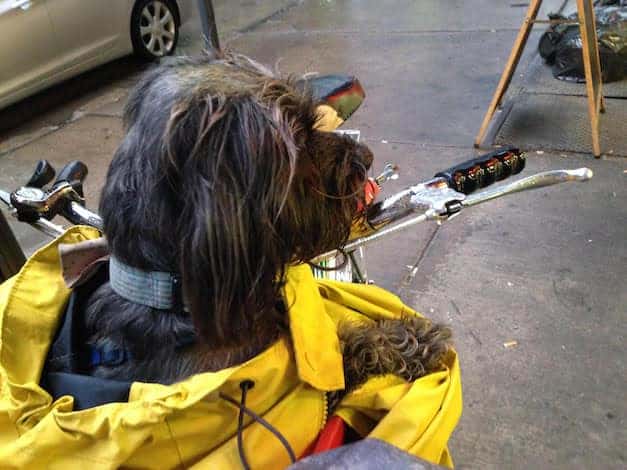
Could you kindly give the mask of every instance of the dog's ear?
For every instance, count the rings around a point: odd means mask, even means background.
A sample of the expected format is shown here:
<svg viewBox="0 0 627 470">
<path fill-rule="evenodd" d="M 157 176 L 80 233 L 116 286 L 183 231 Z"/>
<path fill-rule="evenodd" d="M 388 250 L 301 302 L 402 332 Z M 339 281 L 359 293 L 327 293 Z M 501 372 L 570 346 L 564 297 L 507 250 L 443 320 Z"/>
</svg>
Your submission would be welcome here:
<svg viewBox="0 0 627 470">
<path fill-rule="evenodd" d="M 225 98 L 213 97 L 186 103 L 173 111 L 167 135 L 167 149 L 162 160 L 163 167 L 177 189 L 180 211 L 177 224 L 171 228 L 180 241 L 180 271 L 182 275 L 184 296 L 199 334 L 212 345 L 221 346 L 240 343 L 271 316 L 280 290 L 284 267 L 290 260 L 291 254 L 276 223 L 285 207 L 295 171 L 298 154 L 293 125 L 288 117 L 276 107 L 268 107 L 251 95 Z"/>
</svg>

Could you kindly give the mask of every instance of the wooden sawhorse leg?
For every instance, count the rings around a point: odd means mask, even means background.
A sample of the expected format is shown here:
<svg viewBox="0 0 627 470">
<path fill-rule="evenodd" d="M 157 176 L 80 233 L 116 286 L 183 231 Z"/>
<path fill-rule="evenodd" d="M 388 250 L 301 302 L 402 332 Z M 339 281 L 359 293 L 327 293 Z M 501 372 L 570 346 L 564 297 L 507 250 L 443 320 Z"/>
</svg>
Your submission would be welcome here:
<svg viewBox="0 0 627 470">
<path fill-rule="evenodd" d="M 534 22 L 537 16 L 542 0 L 532 0 L 529 5 L 525 19 L 518 33 L 507 63 L 489 107 L 481 125 L 479 132 L 475 139 L 474 145 L 477 149 L 483 140 L 488 127 L 494 114 L 500 103 L 511 81 L 513 75 L 518 64 Z"/>
<path fill-rule="evenodd" d="M 582 50 L 587 91 L 589 116 L 591 125 L 591 130 L 593 151 L 595 158 L 600 158 L 601 154 L 599 131 L 599 127 L 600 113 L 605 112 L 605 105 L 602 93 L 602 79 L 596 29 L 596 24 L 594 10 L 592 0 L 577 0 L 577 5 L 582 43 Z"/>
<path fill-rule="evenodd" d="M 582 51 L 584 64 L 588 101 L 589 115 L 592 131 L 592 143 L 594 156 L 599 158 L 601 154 L 599 134 L 599 114 L 605 111 L 605 105 L 602 93 L 601 73 L 600 62 L 596 32 L 594 10 L 592 0 L 577 0 L 577 5 L 582 42 Z M 520 29 L 495 93 L 474 142 L 476 149 L 480 146 L 491 121 L 510 83 L 521 56 L 534 22 L 537 16 L 542 0 L 532 0 L 530 4 L 524 21 Z"/>
</svg>

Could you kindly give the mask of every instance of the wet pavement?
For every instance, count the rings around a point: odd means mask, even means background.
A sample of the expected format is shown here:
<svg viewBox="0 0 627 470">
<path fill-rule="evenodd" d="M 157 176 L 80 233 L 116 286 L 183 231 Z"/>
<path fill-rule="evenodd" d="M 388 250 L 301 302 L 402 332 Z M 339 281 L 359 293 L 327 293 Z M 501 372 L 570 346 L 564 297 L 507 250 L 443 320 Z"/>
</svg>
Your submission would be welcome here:
<svg viewBox="0 0 627 470">
<path fill-rule="evenodd" d="M 462 418 L 450 444 L 457 468 L 625 468 L 625 317 L 627 310 L 627 159 L 607 154 L 601 161 L 569 149 L 550 151 L 539 144 L 552 138 L 546 131 L 529 156 L 526 174 L 549 169 L 589 166 L 596 175 L 586 184 L 569 184 L 512 196 L 468 210 L 443 225 L 426 224 L 375 245 L 368 250 L 369 274 L 379 284 L 399 294 L 405 301 L 428 316 L 452 325 L 462 368 L 465 406 Z M 374 0 L 247 1 L 216 1 L 216 18 L 223 43 L 285 73 L 344 72 L 358 75 L 368 95 L 361 109 L 345 124 L 362 130 L 362 138 L 376 154 L 375 171 L 391 160 L 402 166 L 401 178 L 387 186 L 387 193 L 424 179 L 475 154 L 471 144 L 494 91 L 528 2 L 492 0 L 401 0 L 391 3 Z M 95 208 L 106 168 L 121 136 L 121 112 L 129 89 L 146 66 L 128 57 L 109 64 L 0 113 L 0 188 L 14 188 L 25 181 L 38 158 L 47 158 L 58 167 L 72 159 L 84 160 L 91 169 L 86 188 L 89 205 Z M 533 32 L 512 87 L 519 87 L 534 57 L 539 30 Z M 26 252 L 44 240 L 28 227 L 13 224 Z M 184 32 L 181 51 L 192 54 L 201 47 L 196 24 Z M 556 11 L 563 2 L 546 0 L 542 12 Z"/>
</svg>

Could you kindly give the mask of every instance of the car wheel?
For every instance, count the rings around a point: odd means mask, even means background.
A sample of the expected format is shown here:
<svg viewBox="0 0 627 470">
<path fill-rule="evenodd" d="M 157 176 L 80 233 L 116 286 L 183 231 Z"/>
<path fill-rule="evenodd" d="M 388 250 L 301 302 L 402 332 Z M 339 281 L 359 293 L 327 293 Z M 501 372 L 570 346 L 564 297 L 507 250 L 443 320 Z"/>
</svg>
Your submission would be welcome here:
<svg viewBox="0 0 627 470">
<path fill-rule="evenodd" d="M 172 54 L 176 47 L 178 40 L 180 23 L 176 4 L 170 0 L 140 0 L 136 2 L 131 18 L 131 38 L 134 50 L 137 55 L 150 60 Z"/>
</svg>

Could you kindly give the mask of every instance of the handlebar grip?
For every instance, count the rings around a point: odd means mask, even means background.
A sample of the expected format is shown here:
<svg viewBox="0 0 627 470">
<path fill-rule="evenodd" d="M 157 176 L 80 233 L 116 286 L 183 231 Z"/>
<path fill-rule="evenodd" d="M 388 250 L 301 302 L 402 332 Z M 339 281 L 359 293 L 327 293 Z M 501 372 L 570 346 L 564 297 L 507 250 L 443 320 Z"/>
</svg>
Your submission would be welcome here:
<svg viewBox="0 0 627 470">
<path fill-rule="evenodd" d="M 83 196 L 82 184 L 88 174 L 88 169 L 86 165 L 80 161 L 75 160 L 70 162 L 64 166 L 58 174 L 54 184 L 55 185 L 62 182 L 66 182 L 72 185 L 79 195 Z"/>
<path fill-rule="evenodd" d="M 450 187 L 455 190 L 464 194 L 468 194 L 511 176 L 519 173 L 524 169 L 525 163 L 525 155 L 518 148 L 512 147 L 505 147 L 457 165 L 436 174 L 435 177 L 440 177 L 445 179 Z"/>
<path fill-rule="evenodd" d="M 35 169 L 32 175 L 26 184 L 26 186 L 39 188 L 41 189 L 53 179 L 55 175 L 55 171 L 51 164 L 46 160 L 40 160 L 37 164 Z"/>
</svg>

